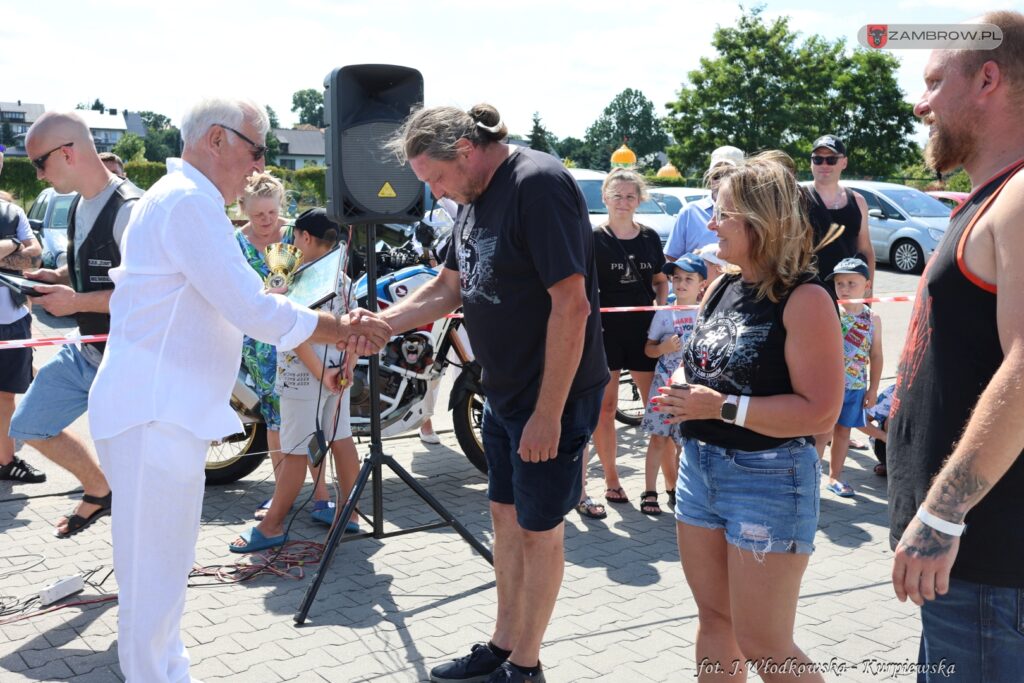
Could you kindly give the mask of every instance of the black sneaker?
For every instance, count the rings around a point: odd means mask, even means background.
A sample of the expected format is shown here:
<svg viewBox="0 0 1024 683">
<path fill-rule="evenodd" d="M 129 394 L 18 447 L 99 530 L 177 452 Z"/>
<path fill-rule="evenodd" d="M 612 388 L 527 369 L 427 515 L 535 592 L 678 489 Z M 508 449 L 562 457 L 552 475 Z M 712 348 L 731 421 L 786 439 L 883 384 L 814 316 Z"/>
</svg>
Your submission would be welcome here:
<svg viewBox="0 0 1024 683">
<path fill-rule="evenodd" d="M 504 660 L 500 659 L 485 643 L 479 643 L 472 646 L 470 654 L 431 669 L 430 679 L 431 683 L 483 683 L 490 680 L 491 675 L 499 670 Z M 506 680 L 500 678 L 496 680 Z"/>
<path fill-rule="evenodd" d="M 46 481 L 46 474 L 36 469 L 17 456 L 13 456 L 12 461 L 6 465 L 0 466 L 0 480 L 6 480 L 24 483 L 41 483 Z"/>
<path fill-rule="evenodd" d="M 547 683 L 542 670 L 531 676 L 526 675 L 510 663 L 506 661 L 486 679 L 486 683 Z"/>
</svg>

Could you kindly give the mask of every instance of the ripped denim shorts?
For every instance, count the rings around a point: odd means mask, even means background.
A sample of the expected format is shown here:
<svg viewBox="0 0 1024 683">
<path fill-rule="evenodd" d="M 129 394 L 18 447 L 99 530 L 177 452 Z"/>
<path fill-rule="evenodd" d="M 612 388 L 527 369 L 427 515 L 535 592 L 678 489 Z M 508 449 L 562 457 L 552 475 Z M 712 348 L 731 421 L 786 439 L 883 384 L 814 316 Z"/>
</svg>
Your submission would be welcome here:
<svg viewBox="0 0 1024 683">
<path fill-rule="evenodd" d="M 810 554 L 814 549 L 813 541 L 819 516 L 821 466 L 813 442 L 803 438 L 793 439 L 775 448 L 763 451 L 745 451 L 728 449 L 689 438 L 684 440 L 676 489 L 676 520 L 702 528 L 723 529 L 728 543 L 758 555 L 770 552 Z"/>
</svg>

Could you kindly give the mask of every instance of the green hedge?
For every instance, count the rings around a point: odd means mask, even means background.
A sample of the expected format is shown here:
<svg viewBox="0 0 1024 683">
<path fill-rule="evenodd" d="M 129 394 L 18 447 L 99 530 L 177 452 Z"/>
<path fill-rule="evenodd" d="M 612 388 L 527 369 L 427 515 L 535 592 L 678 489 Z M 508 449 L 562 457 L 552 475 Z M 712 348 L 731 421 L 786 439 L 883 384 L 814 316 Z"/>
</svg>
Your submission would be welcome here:
<svg viewBox="0 0 1024 683">
<path fill-rule="evenodd" d="M 130 161 L 124 165 L 126 176 L 136 185 L 144 190 L 148 189 L 158 180 L 166 174 L 166 164 L 152 161 Z"/>
<path fill-rule="evenodd" d="M 30 204 L 40 192 L 48 186 L 45 182 L 37 179 L 35 168 L 27 157 L 17 157 L 5 156 L 3 169 L 0 175 L 0 189 L 10 192 L 27 211 Z"/>
<path fill-rule="evenodd" d="M 679 187 L 700 188 L 704 186 L 704 182 L 703 178 L 687 178 L 665 177 L 658 177 L 652 173 L 644 176 L 648 186 L 652 188 L 661 187 Z"/>
<path fill-rule="evenodd" d="M 300 191 L 301 195 L 311 195 L 317 198 L 320 206 L 326 205 L 327 198 L 326 187 L 326 168 L 318 166 L 316 167 L 306 167 L 292 172 L 292 187 Z"/>
</svg>

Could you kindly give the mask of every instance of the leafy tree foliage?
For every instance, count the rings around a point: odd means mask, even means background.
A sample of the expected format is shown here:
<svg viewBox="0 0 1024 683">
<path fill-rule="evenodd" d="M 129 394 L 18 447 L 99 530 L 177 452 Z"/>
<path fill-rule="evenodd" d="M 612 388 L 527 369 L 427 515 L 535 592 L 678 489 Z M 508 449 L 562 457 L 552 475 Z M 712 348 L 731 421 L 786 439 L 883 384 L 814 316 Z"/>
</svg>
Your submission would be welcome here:
<svg viewBox="0 0 1024 683">
<path fill-rule="evenodd" d="M 265 106 L 267 112 L 270 123 L 270 128 L 272 129 L 281 127 L 278 117 L 274 109 L 269 105 Z"/>
<path fill-rule="evenodd" d="M 541 118 L 538 112 L 534 112 L 532 119 L 533 125 L 528 138 L 528 145 L 532 149 L 550 153 L 554 150 L 556 140 L 555 136 L 546 129 L 541 122 Z"/>
<path fill-rule="evenodd" d="M 125 133 L 119 140 L 112 149 L 113 153 L 118 155 L 124 162 L 135 161 L 141 161 L 145 159 L 145 143 L 143 138 L 134 133 Z"/>
<path fill-rule="evenodd" d="M 610 167 L 610 157 L 613 151 L 626 142 L 639 159 L 664 150 L 669 141 L 663 122 L 656 114 L 654 104 L 641 91 L 627 88 L 613 98 L 602 114 L 586 131 L 585 140 L 592 150 L 591 167 L 606 170 Z"/>
<path fill-rule="evenodd" d="M 171 119 L 165 115 L 150 111 L 140 111 L 139 115 L 147 130 L 144 155 L 146 160 L 163 163 L 169 157 L 178 156 L 181 150 L 181 144 L 180 131 L 175 127 L 171 125 Z"/>
<path fill-rule="evenodd" d="M 299 114 L 299 123 L 312 125 L 318 128 L 324 128 L 324 108 L 323 93 L 316 89 L 310 88 L 298 91 L 293 94 L 291 111 Z"/>
<path fill-rule="evenodd" d="M 7 147 L 11 147 L 16 146 L 17 141 L 10 123 L 5 121 L 0 126 L 0 145 Z"/>
<path fill-rule="evenodd" d="M 577 138 L 569 136 L 555 143 L 555 152 L 564 160 L 569 160 L 573 163 L 571 167 L 592 169 L 597 168 L 600 163 L 592 147 L 586 142 Z"/>
<path fill-rule="evenodd" d="M 713 148 L 730 143 L 750 153 L 768 149 L 782 149 L 794 157 L 800 170 L 807 170 L 811 143 L 820 135 L 833 132 L 845 141 L 850 158 L 848 174 L 856 176 L 888 176 L 914 160 L 917 151 L 909 136 L 913 130 L 913 112 L 896 82 L 897 60 L 890 54 L 859 49 L 848 55 L 843 40 L 831 42 L 815 34 L 800 42 L 784 17 L 767 24 L 761 15 L 764 7 L 756 7 L 742 15 L 735 27 L 718 27 L 712 41 L 719 57 L 701 59 L 699 68 L 689 73 L 676 101 L 669 103 L 668 127 L 676 143 L 668 149 L 670 159 L 685 174 L 702 171 Z"/>
</svg>

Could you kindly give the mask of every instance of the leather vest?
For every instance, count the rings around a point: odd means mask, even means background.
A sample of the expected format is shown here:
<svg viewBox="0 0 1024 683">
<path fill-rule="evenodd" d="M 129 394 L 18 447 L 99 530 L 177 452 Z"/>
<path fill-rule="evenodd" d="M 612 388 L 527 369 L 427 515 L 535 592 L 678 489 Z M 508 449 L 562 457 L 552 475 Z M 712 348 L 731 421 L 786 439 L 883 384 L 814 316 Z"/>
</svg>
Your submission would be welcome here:
<svg viewBox="0 0 1024 683">
<path fill-rule="evenodd" d="M 80 293 L 110 290 L 114 287 L 108 271 L 121 263 L 121 254 L 113 235 L 114 224 L 121 207 L 128 203 L 136 201 L 143 195 L 143 191 L 127 180 L 122 180 L 98 215 L 91 229 L 77 252 L 74 247 L 76 215 L 81 196 L 76 197 L 70 208 L 68 218 L 68 240 L 67 265 L 72 288 Z M 82 335 L 108 334 L 110 326 L 110 317 L 108 313 L 80 312 L 74 314 Z M 105 347 L 105 343 L 95 343 L 95 347 L 102 352 Z"/>
</svg>

